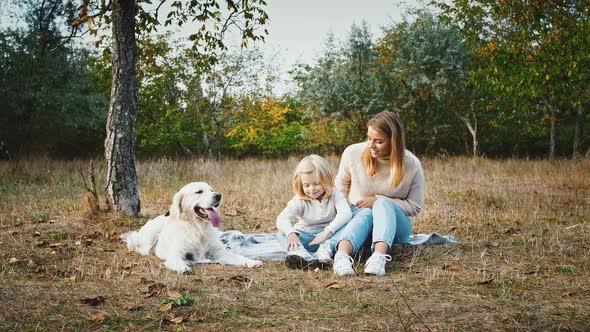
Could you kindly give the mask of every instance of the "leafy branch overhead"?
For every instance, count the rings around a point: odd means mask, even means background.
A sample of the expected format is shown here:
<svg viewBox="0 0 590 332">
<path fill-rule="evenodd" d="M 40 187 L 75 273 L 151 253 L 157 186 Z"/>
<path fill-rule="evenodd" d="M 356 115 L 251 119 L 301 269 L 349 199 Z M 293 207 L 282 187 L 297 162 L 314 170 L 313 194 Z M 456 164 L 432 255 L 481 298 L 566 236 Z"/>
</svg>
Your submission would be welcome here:
<svg viewBox="0 0 590 332">
<path fill-rule="evenodd" d="M 221 1 L 195 0 L 163 0 L 153 4 L 150 0 L 136 2 L 136 18 L 135 31 L 138 36 L 157 31 L 159 27 L 174 25 L 181 27 L 187 24 L 191 25 L 191 33 L 188 38 L 192 41 L 194 47 L 202 53 L 210 54 L 205 61 L 205 65 L 210 65 L 216 62 L 217 56 L 216 51 L 224 51 L 228 48 L 224 42 L 225 34 L 231 29 L 235 29 L 239 32 L 242 39 L 241 46 L 246 47 L 250 42 L 263 41 L 269 31 L 264 27 L 270 20 L 265 10 L 266 0 Z M 104 1 L 85 0 L 77 6 L 78 17 L 70 22 L 70 26 L 78 27 L 85 23 L 90 33 L 99 37 L 96 46 L 101 46 L 105 40 L 106 36 L 98 36 L 98 32 L 102 29 L 107 29 L 112 22 L 110 14 L 113 5 L 112 1 Z M 69 2 L 67 6 L 74 7 L 73 3 Z"/>
</svg>

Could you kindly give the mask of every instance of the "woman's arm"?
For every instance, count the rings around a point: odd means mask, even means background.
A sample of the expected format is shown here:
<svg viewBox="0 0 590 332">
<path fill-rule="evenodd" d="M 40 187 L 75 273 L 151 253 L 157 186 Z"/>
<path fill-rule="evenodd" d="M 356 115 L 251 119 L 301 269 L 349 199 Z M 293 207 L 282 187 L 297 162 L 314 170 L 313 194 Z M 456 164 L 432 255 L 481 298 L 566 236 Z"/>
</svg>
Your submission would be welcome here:
<svg viewBox="0 0 590 332">
<path fill-rule="evenodd" d="M 335 181 L 335 185 L 338 190 L 342 193 L 345 198 L 347 197 L 350 190 L 351 182 L 350 164 L 349 159 L 350 158 L 349 147 L 343 152 L 338 171 Z"/>
<path fill-rule="evenodd" d="M 422 166 L 418 167 L 413 179 L 406 199 L 392 198 L 385 196 L 380 195 L 376 195 L 377 198 L 384 198 L 391 199 L 406 215 L 411 216 L 415 216 L 419 214 L 421 210 L 424 203 L 424 177 L 423 172 L 421 167 Z"/>
</svg>

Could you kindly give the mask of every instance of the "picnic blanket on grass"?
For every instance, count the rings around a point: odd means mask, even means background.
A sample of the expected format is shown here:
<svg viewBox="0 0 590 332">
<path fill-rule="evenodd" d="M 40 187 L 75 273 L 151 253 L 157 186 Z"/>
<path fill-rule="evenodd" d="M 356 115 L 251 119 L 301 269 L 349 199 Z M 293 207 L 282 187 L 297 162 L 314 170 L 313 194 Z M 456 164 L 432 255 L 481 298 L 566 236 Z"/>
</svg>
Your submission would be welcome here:
<svg viewBox="0 0 590 332">
<path fill-rule="evenodd" d="M 220 239 L 230 251 L 252 259 L 275 260 L 283 260 L 287 254 L 286 249 L 282 246 L 277 233 L 263 234 L 244 234 L 235 230 L 220 232 Z M 451 235 L 443 236 L 436 233 L 420 234 L 410 236 L 409 244 L 413 245 L 430 244 L 453 244 L 460 243 Z M 206 263 L 206 261 L 201 261 L 198 263 Z"/>
</svg>

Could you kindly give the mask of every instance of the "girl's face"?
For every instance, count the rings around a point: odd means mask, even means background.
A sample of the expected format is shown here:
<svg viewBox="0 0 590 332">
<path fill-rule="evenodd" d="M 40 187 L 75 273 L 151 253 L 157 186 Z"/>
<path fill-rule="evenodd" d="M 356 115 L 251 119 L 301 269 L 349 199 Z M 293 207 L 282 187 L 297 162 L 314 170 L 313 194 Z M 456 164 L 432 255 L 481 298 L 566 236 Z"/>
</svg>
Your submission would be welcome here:
<svg viewBox="0 0 590 332">
<path fill-rule="evenodd" d="M 386 158 L 390 158 L 391 148 L 391 143 L 389 137 L 370 126 L 367 132 L 367 142 L 372 157 L 377 159 Z"/>
<path fill-rule="evenodd" d="M 320 179 L 314 174 L 301 173 L 300 178 L 302 185 L 303 191 L 305 195 L 312 199 L 321 199 L 325 192 L 324 186 L 320 183 Z"/>
</svg>

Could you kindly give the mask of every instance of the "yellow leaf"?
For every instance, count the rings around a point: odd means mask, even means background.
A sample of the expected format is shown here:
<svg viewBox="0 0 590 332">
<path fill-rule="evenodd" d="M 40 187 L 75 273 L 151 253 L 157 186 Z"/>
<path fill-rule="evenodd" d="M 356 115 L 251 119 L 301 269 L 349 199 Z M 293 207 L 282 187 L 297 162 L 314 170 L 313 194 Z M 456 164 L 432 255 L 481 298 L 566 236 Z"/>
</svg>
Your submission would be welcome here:
<svg viewBox="0 0 590 332">
<path fill-rule="evenodd" d="M 550 78 L 550 76 L 548 73 L 545 78 L 547 80 L 551 79 Z"/>
<path fill-rule="evenodd" d="M 90 316 L 90 320 L 96 323 L 100 324 L 104 322 L 105 318 L 104 314 L 102 313 L 98 313 L 94 315 L 92 315 Z"/>
<path fill-rule="evenodd" d="M 162 306 L 158 309 L 159 311 L 164 312 L 169 311 L 172 307 L 173 303 L 171 302 L 167 303 L 166 305 Z"/>
<path fill-rule="evenodd" d="M 173 291 L 168 291 L 168 296 L 173 297 L 171 298 L 175 298 L 177 299 L 182 297 L 182 296 L 179 292 Z"/>
<path fill-rule="evenodd" d="M 176 316 L 172 316 L 168 318 L 169 321 L 177 324 L 181 323 L 184 319 L 184 315 L 180 315 Z"/>
</svg>

